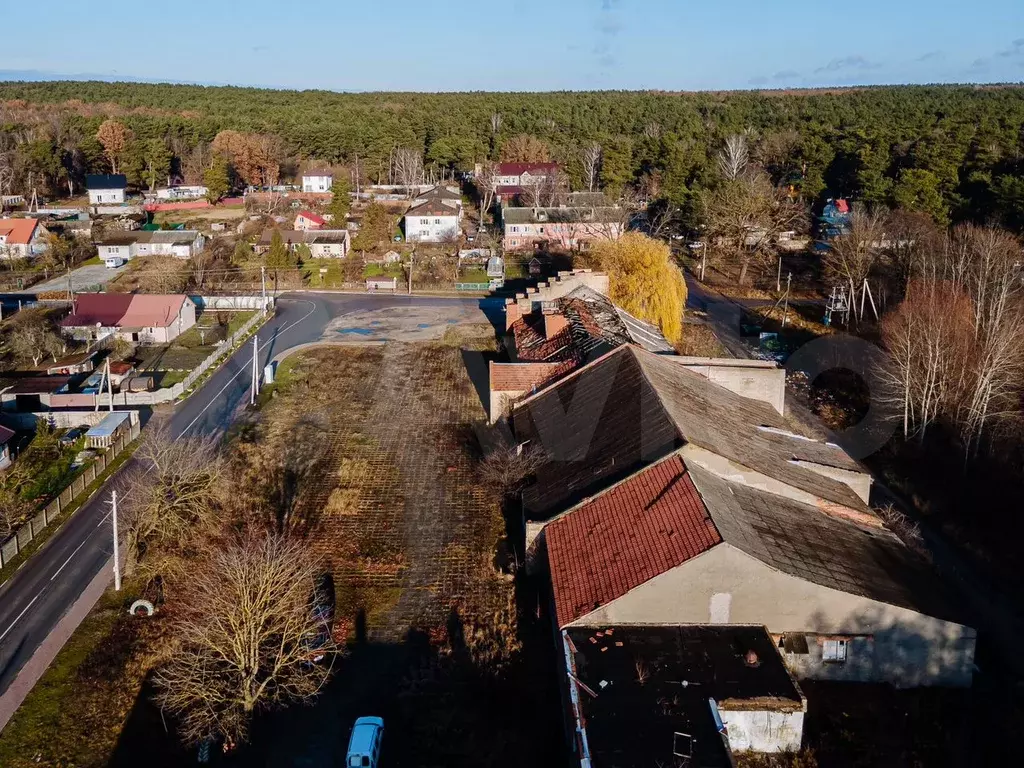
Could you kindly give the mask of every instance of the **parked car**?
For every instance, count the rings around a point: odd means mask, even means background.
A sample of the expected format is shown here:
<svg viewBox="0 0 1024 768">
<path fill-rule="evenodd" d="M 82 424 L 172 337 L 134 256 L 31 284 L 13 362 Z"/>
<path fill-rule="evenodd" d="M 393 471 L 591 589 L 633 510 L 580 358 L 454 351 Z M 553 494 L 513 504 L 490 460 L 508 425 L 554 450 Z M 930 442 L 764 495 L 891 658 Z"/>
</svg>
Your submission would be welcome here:
<svg viewBox="0 0 1024 768">
<path fill-rule="evenodd" d="M 378 768 L 384 727 L 384 720 L 378 717 L 361 717 L 356 720 L 351 733 L 345 764 L 346 768 Z"/>
</svg>

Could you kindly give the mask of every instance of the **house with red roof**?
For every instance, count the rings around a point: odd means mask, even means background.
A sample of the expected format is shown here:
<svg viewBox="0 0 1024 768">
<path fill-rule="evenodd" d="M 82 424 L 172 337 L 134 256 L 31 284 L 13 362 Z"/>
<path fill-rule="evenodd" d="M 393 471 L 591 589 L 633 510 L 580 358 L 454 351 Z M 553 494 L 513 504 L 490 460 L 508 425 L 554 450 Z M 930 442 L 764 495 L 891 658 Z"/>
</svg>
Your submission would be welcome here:
<svg viewBox="0 0 1024 768">
<path fill-rule="evenodd" d="M 35 219 L 31 218 L 2 218 L 0 222 L 0 259 L 25 259 L 40 255 L 46 251 L 48 247 L 46 240 L 49 233 L 46 228 Z"/>
<path fill-rule="evenodd" d="M 64 334 L 78 340 L 93 341 L 113 336 L 137 343 L 148 344 L 167 344 L 196 324 L 196 305 L 189 297 L 182 294 L 172 295 L 97 293 L 76 295 L 71 313 L 59 323 Z"/>
<path fill-rule="evenodd" d="M 320 215 L 307 210 L 303 210 L 298 213 L 294 222 L 293 229 L 297 231 L 311 231 L 323 229 L 327 223 L 326 219 Z"/>
</svg>

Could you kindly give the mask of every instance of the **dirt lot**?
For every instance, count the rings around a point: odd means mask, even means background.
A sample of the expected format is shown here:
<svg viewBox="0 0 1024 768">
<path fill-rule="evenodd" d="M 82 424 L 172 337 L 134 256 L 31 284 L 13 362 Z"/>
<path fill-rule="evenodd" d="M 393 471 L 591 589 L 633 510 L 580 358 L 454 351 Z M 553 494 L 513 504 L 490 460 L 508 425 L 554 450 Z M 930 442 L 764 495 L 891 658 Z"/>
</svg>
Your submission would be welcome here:
<svg viewBox="0 0 1024 768">
<path fill-rule="evenodd" d="M 493 339 L 470 341 L 452 329 L 441 342 L 312 349 L 283 363 L 275 386 L 266 394 L 257 433 L 264 443 L 308 429 L 321 434 L 314 471 L 293 479 L 297 500 L 284 524 L 303 532 L 334 577 L 338 602 L 336 638 L 347 643 L 350 656 L 340 662 L 334 682 L 314 708 L 269 719 L 253 731 L 262 737 L 239 759 L 266 764 L 341 764 L 350 725 L 358 715 L 384 715 L 391 738 L 386 738 L 385 765 L 546 765 L 558 751 L 557 693 L 552 694 L 543 660 L 522 651 L 514 601 L 513 578 L 494 569 L 496 547 L 505 530 L 499 499 L 476 479 L 477 442 L 472 425 L 484 419 L 484 410 L 468 375 L 465 359 L 493 344 Z"/>
</svg>

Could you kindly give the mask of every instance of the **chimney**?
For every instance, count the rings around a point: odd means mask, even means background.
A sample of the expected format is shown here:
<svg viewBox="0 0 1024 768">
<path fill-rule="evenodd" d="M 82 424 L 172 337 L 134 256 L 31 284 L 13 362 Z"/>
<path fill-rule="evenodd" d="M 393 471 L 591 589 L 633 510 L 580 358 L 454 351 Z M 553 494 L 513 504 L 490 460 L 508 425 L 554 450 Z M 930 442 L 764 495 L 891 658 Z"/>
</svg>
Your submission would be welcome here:
<svg viewBox="0 0 1024 768">
<path fill-rule="evenodd" d="M 545 339 L 551 339 L 562 331 L 568 326 L 568 322 L 565 316 L 554 310 L 544 310 L 543 314 Z"/>
<path fill-rule="evenodd" d="M 506 320 L 506 331 L 510 330 L 513 324 L 522 317 L 522 310 L 518 302 L 510 300 L 505 306 Z"/>
</svg>

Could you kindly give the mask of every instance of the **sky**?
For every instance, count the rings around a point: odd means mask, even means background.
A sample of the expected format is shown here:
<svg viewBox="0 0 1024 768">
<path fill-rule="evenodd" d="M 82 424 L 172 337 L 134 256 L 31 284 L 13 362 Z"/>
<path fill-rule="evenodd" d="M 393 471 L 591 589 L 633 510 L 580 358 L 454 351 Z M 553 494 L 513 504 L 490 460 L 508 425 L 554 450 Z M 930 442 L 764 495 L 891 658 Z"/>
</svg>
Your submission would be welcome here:
<svg viewBox="0 0 1024 768">
<path fill-rule="evenodd" d="M 1024 3 L 1020 0 L 774 0 L 503 0 L 443 0 L 433 3 L 410 0 L 299 0 L 176 0 L 172 3 L 140 3 L 135 0 L 106 0 L 83 14 L 80 0 L 49 0 L 43 34 L 37 6 L 14 2 L 4 11 L 5 28 L 37 30 L 33 34 L 7 35 L 0 56 L 0 80 L 83 79 L 130 80 L 346 91 L 525 91 L 617 89 L 708 90 L 951 82 L 1024 82 Z"/>
</svg>

